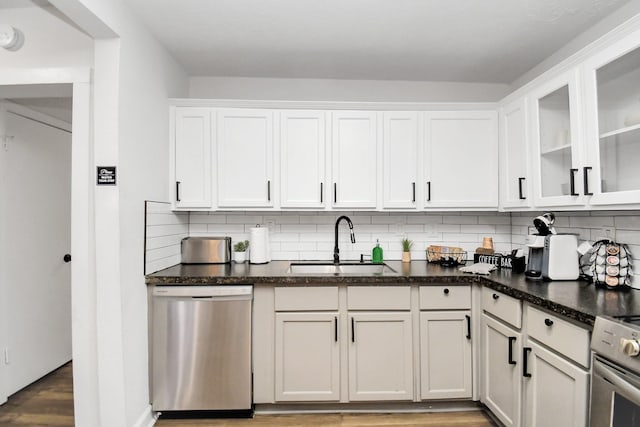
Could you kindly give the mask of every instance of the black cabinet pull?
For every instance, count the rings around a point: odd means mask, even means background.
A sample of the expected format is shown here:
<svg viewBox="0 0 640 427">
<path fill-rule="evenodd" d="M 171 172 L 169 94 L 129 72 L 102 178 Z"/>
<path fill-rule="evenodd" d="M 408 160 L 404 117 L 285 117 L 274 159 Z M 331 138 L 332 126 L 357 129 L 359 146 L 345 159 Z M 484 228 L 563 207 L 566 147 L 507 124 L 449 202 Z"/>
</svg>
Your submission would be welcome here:
<svg viewBox="0 0 640 427">
<path fill-rule="evenodd" d="M 338 316 L 334 317 L 334 332 L 335 342 L 338 342 L 338 319 L 337 317 Z"/>
<path fill-rule="evenodd" d="M 337 203 L 337 185 L 334 181 L 334 203 Z"/>
<path fill-rule="evenodd" d="M 525 200 L 526 198 L 523 194 L 523 181 L 527 178 L 523 177 L 519 177 L 518 179 L 519 197 L 520 200 Z"/>
<path fill-rule="evenodd" d="M 320 186 L 320 203 L 323 203 L 323 184 L 321 181 Z"/>
<path fill-rule="evenodd" d="M 590 196 L 594 194 L 593 193 L 589 191 L 589 181 L 588 176 L 589 178 L 589 173 L 592 169 L 592 167 L 588 166 L 583 168 L 583 177 L 584 193 L 586 196 Z"/>
<path fill-rule="evenodd" d="M 354 344 L 355 342 L 355 328 L 354 319 L 355 318 L 351 317 L 351 340 Z"/>
<path fill-rule="evenodd" d="M 499 299 L 499 295 L 494 293 L 493 295 L 492 293 L 492 298 L 495 300 Z"/>
<path fill-rule="evenodd" d="M 414 182 L 412 182 L 412 202 L 415 203 L 416 201 L 416 183 Z"/>
<path fill-rule="evenodd" d="M 430 201 L 431 199 L 431 183 L 429 180 L 427 183 L 427 201 Z"/>
<path fill-rule="evenodd" d="M 71 262 L 71 256 L 70 254 L 66 254 L 63 256 L 63 260 L 66 264 L 67 263 Z"/>
<path fill-rule="evenodd" d="M 508 337 L 508 363 L 511 365 L 516 365 L 516 361 L 514 360 L 513 359 L 513 345 L 515 342 L 517 338 L 515 337 Z"/>
<path fill-rule="evenodd" d="M 270 184 L 270 180 L 268 180 L 267 183 L 267 200 L 270 201 L 271 201 L 271 193 Z"/>
<path fill-rule="evenodd" d="M 545 325 L 549 327 L 553 325 L 555 323 L 550 319 L 546 318 L 544 321 Z"/>
<path fill-rule="evenodd" d="M 449 290 L 448 288 L 445 288 L 444 291 L 443 291 L 445 295 L 448 295 L 450 291 Z"/>
<path fill-rule="evenodd" d="M 180 196 L 180 181 L 176 181 L 176 201 L 180 202 L 181 201 Z"/>
<path fill-rule="evenodd" d="M 531 351 L 533 349 L 524 346 L 523 351 L 523 368 L 522 373 L 523 377 L 530 378 L 532 375 L 528 371 L 528 355 Z"/>
<path fill-rule="evenodd" d="M 576 196 L 580 195 L 575 191 L 575 173 L 578 172 L 578 169 L 571 168 L 570 171 L 570 195 L 572 196 Z"/>
<path fill-rule="evenodd" d="M 467 332 L 466 337 L 469 341 L 471 338 L 471 319 L 469 315 L 465 315 L 465 316 L 467 323 Z"/>
</svg>

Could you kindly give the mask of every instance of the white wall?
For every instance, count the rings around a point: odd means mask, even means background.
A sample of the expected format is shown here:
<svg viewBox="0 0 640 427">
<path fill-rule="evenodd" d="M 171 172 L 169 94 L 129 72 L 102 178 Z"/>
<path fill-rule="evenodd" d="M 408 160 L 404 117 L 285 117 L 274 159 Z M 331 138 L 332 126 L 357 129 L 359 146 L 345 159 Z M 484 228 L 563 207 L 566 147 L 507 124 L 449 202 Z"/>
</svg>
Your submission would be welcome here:
<svg viewBox="0 0 640 427">
<path fill-rule="evenodd" d="M 189 98 L 202 98 L 260 100 L 325 101 L 394 102 L 495 102 L 507 95 L 511 86 L 503 84 L 479 83 L 428 82 L 406 81 L 362 80 L 298 79 L 228 77 L 190 77 Z"/>
<path fill-rule="evenodd" d="M 149 421 L 146 288 L 143 269 L 144 199 L 163 200 L 168 198 L 168 98 L 187 96 L 187 77 L 182 69 L 145 29 L 121 1 L 80 0 L 79 2 L 119 35 L 117 40 L 104 40 L 96 43 L 95 72 L 95 165 L 114 165 L 118 167 L 118 187 L 96 189 L 96 241 L 98 352 L 100 390 L 100 425 L 135 425 Z"/>
</svg>

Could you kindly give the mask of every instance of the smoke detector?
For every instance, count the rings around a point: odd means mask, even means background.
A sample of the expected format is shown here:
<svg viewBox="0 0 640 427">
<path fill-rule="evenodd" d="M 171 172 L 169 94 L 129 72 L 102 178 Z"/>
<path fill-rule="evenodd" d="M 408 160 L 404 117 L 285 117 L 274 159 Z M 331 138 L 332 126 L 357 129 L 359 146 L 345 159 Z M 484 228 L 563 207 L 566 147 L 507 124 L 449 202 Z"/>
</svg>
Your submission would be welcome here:
<svg viewBox="0 0 640 427">
<path fill-rule="evenodd" d="M 24 37 L 23 33 L 19 30 L 9 25 L 4 24 L 0 24 L 0 47 L 12 51 L 16 51 L 20 49 L 24 43 Z"/>
</svg>

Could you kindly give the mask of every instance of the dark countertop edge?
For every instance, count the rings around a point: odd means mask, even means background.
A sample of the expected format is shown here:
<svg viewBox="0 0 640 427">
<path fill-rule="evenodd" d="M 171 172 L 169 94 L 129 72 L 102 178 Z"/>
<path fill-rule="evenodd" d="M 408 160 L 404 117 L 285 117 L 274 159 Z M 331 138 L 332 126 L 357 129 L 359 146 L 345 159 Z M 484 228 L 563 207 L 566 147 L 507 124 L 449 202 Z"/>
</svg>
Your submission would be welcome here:
<svg viewBox="0 0 640 427">
<path fill-rule="evenodd" d="M 469 284 L 479 284 L 518 299 L 546 309 L 591 327 L 594 325 L 595 316 L 557 303 L 548 299 L 542 298 L 514 288 L 506 284 L 495 281 L 488 277 L 464 274 L 466 275 L 428 276 L 411 277 L 401 275 L 385 276 L 262 276 L 194 277 L 190 277 L 188 281 L 190 285 L 238 285 L 243 284 L 266 285 L 336 284 L 345 284 L 358 285 L 394 283 L 419 284 L 450 284 L 454 283 Z M 185 284 L 185 279 L 180 277 L 155 277 L 147 276 L 146 281 L 147 285 L 170 285 Z"/>
<path fill-rule="evenodd" d="M 595 320 L 595 316 L 557 303 L 548 299 L 542 298 L 514 288 L 502 283 L 497 282 L 485 277 L 480 277 L 480 282 L 482 285 L 520 300 L 528 302 L 536 306 L 547 309 L 557 314 L 564 316 L 581 323 L 593 327 Z"/>
</svg>

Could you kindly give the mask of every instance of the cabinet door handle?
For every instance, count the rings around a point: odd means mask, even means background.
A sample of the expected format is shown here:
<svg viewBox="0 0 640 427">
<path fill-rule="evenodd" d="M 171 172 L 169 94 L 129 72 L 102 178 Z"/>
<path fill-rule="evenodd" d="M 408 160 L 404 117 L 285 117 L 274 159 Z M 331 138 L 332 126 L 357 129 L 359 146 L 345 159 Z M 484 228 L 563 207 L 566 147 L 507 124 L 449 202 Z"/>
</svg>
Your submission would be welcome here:
<svg viewBox="0 0 640 427">
<path fill-rule="evenodd" d="M 416 201 L 416 183 L 414 182 L 412 182 L 412 202 L 415 203 Z"/>
<path fill-rule="evenodd" d="M 527 178 L 523 177 L 519 177 L 518 179 L 519 197 L 520 200 L 525 200 L 526 198 L 523 194 L 523 181 Z"/>
<path fill-rule="evenodd" d="M 545 325 L 549 327 L 551 327 L 554 323 L 551 319 L 547 318 L 544 321 Z"/>
<path fill-rule="evenodd" d="M 430 201 L 431 199 L 431 181 L 428 181 L 427 184 L 427 201 Z"/>
<path fill-rule="evenodd" d="M 466 337 L 469 341 L 471 338 L 471 318 L 469 315 L 465 315 L 465 316 L 467 323 L 467 332 Z"/>
<path fill-rule="evenodd" d="M 498 300 L 499 299 L 499 295 L 494 293 L 493 292 L 492 297 L 494 300 Z"/>
<path fill-rule="evenodd" d="M 338 342 L 338 319 L 337 317 L 338 316 L 334 317 L 334 332 L 335 342 Z"/>
<path fill-rule="evenodd" d="M 337 203 L 337 183 L 334 182 L 334 203 Z"/>
<path fill-rule="evenodd" d="M 508 337 L 508 363 L 511 365 L 516 365 L 516 361 L 514 360 L 513 359 L 513 345 L 515 342 L 517 338 L 515 337 Z"/>
<path fill-rule="evenodd" d="M 528 356 L 532 349 L 528 347 L 524 347 L 523 350 L 523 368 L 522 373 L 523 377 L 530 378 L 532 375 L 528 371 Z"/>
<path fill-rule="evenodd" d="M 571 168 L 570 171 L 570 195 L 573 196 L 579 196 L 579 195 L 575 190 L 575 173 L 578 172 L 578 169 Z"/>
<path fill-rule="evenodd" d="M 323 184 L 321 181 L 320 186 L 320 203 L 323 203 Z"/>
<path fill-rule="evenodd" d="M 351 339 L 352 343 L 355 343 L 355 328 L 354 319 L 355 318 L 351 317 Z"/>
<path fill-rule="evenodd" d="M 181 201 L 180 196 L 180 181 L 176 181 L 176 201 L 180 202 Z"/>
<path fill-rule="evenodd" d="M 267 183 L 267 201 L 271 201 L 271 197 L 270 180 L 268 180 Z"/>
<path fill-rule="evenodd" d="M 588 166 L 583 168 L 583 177 L 584 193 L 586 196 L 590 196 L 594 194 L 593 193 L 589 191 L 589 181 L 588 176 L 589 178 L 589 173 L 592 169 L 592 167 Z"/>
</svg>

